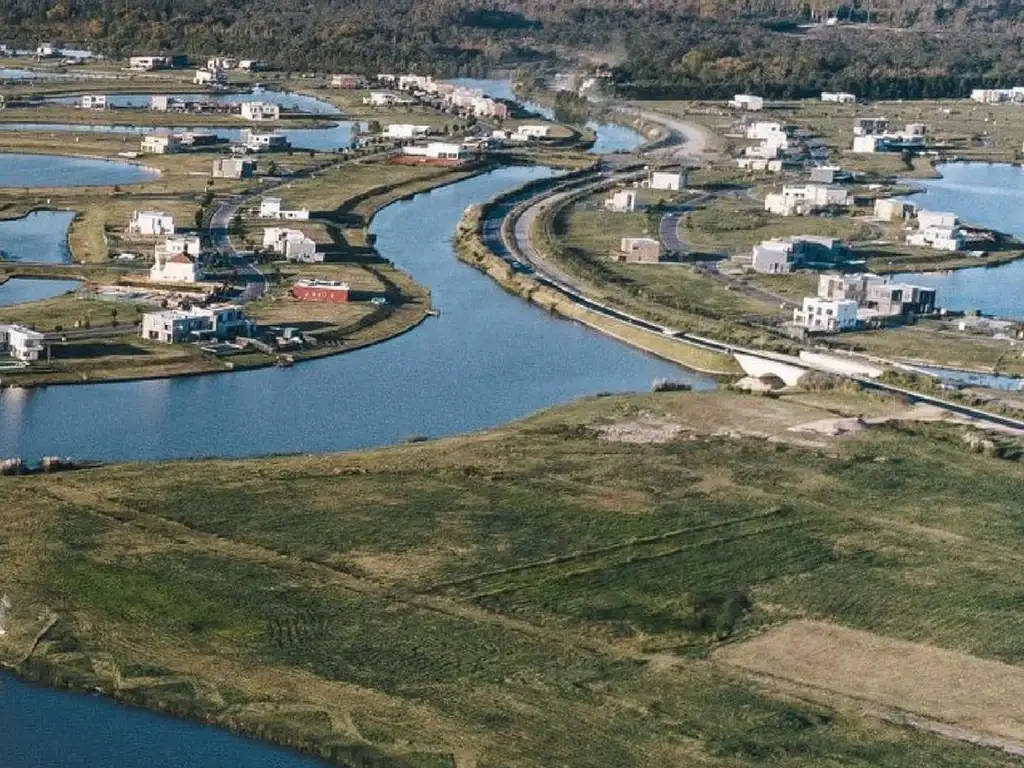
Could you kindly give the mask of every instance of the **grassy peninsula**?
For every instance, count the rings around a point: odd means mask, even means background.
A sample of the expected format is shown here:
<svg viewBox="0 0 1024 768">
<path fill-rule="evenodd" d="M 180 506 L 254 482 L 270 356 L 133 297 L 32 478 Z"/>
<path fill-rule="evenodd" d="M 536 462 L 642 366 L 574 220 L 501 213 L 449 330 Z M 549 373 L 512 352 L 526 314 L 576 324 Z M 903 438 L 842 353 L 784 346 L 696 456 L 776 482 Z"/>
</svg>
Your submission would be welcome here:
<svg viewBox="0 0 1024 768">
<path fill-rule="evenodd" d="M 1020 549 L 1016 518 L 1024 469 L 1010 438 L 977 435 L 971 427 L 927 422 L 934 415 L 890 401 L 842 391 L 797 393 L 776 399 L 730 394 L 668 393 L 587 400 L 485 433 L 353 454 L 115 466 L 63 474 L 0 478 L 0 526 L 4 533 L 0 588 L 13 603 L 0 644 L 0 659 L 25 675 L 195 717 L 310 750 L 341 765 L 398 766 L 704 765 L 709 766 L 1010 766 L 1017 760 L 1003 752 L 1024 740 L 1017 712 L 1024 681 L 1018 614 Z M 958 686 L 945 688 L 950 663 L 958 670 Z"/>
</svg>

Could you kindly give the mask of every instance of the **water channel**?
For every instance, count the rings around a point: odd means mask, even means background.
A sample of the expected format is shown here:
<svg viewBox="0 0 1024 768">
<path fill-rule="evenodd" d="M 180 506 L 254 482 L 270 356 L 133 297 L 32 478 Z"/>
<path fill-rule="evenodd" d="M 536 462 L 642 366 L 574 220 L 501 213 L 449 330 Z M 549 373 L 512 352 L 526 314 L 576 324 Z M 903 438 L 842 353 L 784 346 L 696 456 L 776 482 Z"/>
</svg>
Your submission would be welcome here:
<svg viewBox="0 0 1024 768">
<path fill-rule="evenodd" d="M 372 224 L 380 252 L 430 288 L 441 316 L 386 344 L 298 366 L 226 375 L 37 389 L 5 389 L 0 394 L 0 456 L 38 457 L 51 454 L 112 461 L 343 450 L 393 443 L 414 435 L 436 436 L 489 427 L 588 393 L 646 389 L 654 378 L 666 376 L 707 388 L 715 382 L 652 358 L 573 323 L 555 319 L 499 289 L 491 280 L 455 260 L 449 240 L 464 207 L 549 172 L 544 168 L 516 167 L 503 169 L 397 203 L 383 210 Z"/>
<path fill-rule="evenodd" d="M 12 278 L 0 284 L 0 307 L 8 306 L 51 298 L 73 291 L 81 286 L 81 281 L 73 280 L 18 278 Z"/>
<path fill-rule="evenodd" d="M 1024 239 L 1024 168 L 1005 164 L 974 163 L 951 163 L 938 166 L 943 178 L 913 182 L 923 187 L 923 192 L 907 199 L 924 209 L 952 212 L 967 223 L 989 227 Z M 897 275 L 897 279 L 938 288 L 938 302 L 943 307 L 960 311 L 980 310 L 984 313 L 1007 318 L 1024 319 L 1024 259 L 1000 266 L 973 268 L 948 272 L 908 273 Z"/>
<path fill-rule="evenodd" d="M 68 229 L 75 216 L 74 211 L 63 211 L 42 210 L 31 212 L 20 218 L 0 221 L 0 261 L 12 261 L 42 263 L 69 263 L 71 259 L 67 239 Z"/>
<path fill-rule="evenodd" d="M 0 152 L 0 187 L 59 187 L 108 186 L 143 182 L 158 177 L 158 172 L 141 165 L 131 163 L 71 156 L 11 153 Z"/>
</svg>

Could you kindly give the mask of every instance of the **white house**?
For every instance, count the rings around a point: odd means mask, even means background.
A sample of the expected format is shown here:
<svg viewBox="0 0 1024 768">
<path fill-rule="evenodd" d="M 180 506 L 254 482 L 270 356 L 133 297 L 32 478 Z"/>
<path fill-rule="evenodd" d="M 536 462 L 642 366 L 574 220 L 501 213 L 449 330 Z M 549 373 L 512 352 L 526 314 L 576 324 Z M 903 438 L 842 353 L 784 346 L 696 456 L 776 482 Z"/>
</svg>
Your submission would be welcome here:
<svg viewBox="0 0 1024 768">
<path fill-rule="evenodd" d="M 363 103 L 372 106 L 390 106 L 400 102 L 401 97 L 399 95 L 389 91 L 371 91 L 368 96 L 363 98 Z"/>
<path fill-rule="evenodd" d="M 137 71 L 152 71 L 168 67 L 168 60 L 166 56 L 133 56 L 129 58 L 129 69 Z"/>
<path fill-rule="evenodd" d="M 430 126 L 426 125 L 400 124 L 389 124 L 384 129 L 383 135 L 387 138 L 396 139 L 417 139 L 426 137 L 430 132 Z"/>
<path fill-rule="evenodd" d="M 764 101 L 762 97 L 748 94 L 736 94 L 733 99 L 727 103 L 730 108 L 748 111 L 761 111 L 764 105 Z"/>
<path fill-rule="evenodd" d="M 178 253 L 186 253 L 197 257 L 202 252 L 200 236 L 195 234 L 188 235 L 180 234 L 165 237 L 165 238 L 156 244 L 154 251 L 156 261 Z"/>
<path fill-rule="evenodd" d="M 743 156 L 735 159 L 736 165 L 741 169 L 753 172 L 758 172 L 765 171 L 773 173 L 777 173 L 783 171 L 783 163 L 782 159 L 771 159 L 760 157 Z"/>
<path fill-rule="evenodd" d="M 971 95 L 971 99 L 976 102 L 986 104 L 1009 102 L 1019 103 L 1024 102 L 1024 87 L 1018 86 L 1013 88 L 1003 89 L 973 89 Z"/>
<path fill-rule="evenodd" d="M 652 171 L 649 175 L 647 187 L 656 190 L 673 191 L 677 192 L 685 187 L 686 179 L 686 174 L 682 171 Z"/>
<path fill-rule="evenodd" d="M 874 215 L 876 218 L 888 221 L 905 219 L 913 209 L 913 205 L 893 198 L 879 198 L 874 201 Z"/>
<path fill-rule="evenodd" d="M 547 138 L 551 136 L 553 130 L 553 126 L 544 124 L 522 124 L 517 127 L 516 134 L 521 138 L 532 139 Z"/>
<path fill-rule="evenodd" d="M 253 102 L 243 102 L 240 106 L 240 113 L 242 118 L 253 121 L 278 120 L 280 117 L 280 108 L 278 104 L 266 102 L 255 101 Z"/>
<path fill-rule="evenodd" d="M 142 318 L 141 337 L 146 340 L 169 344 L 198 341 L 205 339 L 230 339 L 240 335 L 248 335 L 251 324 L 240 306 L 231 304 L 206 307 L 196 307 L 188 310 L 176 309 L 145 313 Z"/>
<path fill-rule="evenodd" d="M 259 218 L 266 218 L 296 220 L 308 220 L 310 216 L 309 209 L 304 209 L 288 210 L 282 208 L 282 202 L 280 198 L 276 198 L 268 197 L 261 200 L 259 212 Z"/>
<path fill-rule="evenodd" d="M 631 190 L 618 190 L 604 200 L 604 208 L 609 211 L 618 212 L 631 212 L 635 211 L 636 205 L 636 193 Z"/>
<path fill-rule="evenodd" d="M 26 362 L 32 362 L 38 360 L 43 344 L 44 335 L 19 325 L 9 324 L 0 326 L 0 352 L 5 352 L 11 357 Z"/>
<path fill-rule="evenodd" d="M 57 43 L 44 42 L 37 45 L 36 54 L 37 58 L 51 58 L 61 56 L 61 45 Z"/>
<path fill-rule="evenodd" d="M 252 152 L 264 152 L 287 149 L 291 145 L 286 135 L 273 132 L 262 132 L 250 129 L 243 129 L 241 133 L 240 141 L 245 150 Z"/>
<path fill-rule="evenodd" d="M 616 259 L 630 263 L 660 263 L 662 252 L 660 241 L 649 237 L 623 237 L 620 242 L 620 248 L 614 256 Z"/>
<path fill-rule="evenodd" d="M 180 136 L 173 134 L 149 134 L 144 136 L 141 141 L 141 150 L 143 153 L 158 154 L 167 154 L 182 152 L 182 144 Z"/>
<path fill-rule="evenodd" d="M 213 178 L 238 179 L 251 178 L 256 170 L 257 165 L 256 161 L 245 159 L 244 158 L 218 158 L 213 161 L 211 174 Z"/>
<path fill-rule="evenodd" d="M 827 102 L 845 104 L 852 104 L 856 103 L 856 97 L 854 94 L 843 92 L 822 92 L 820 97 L 822 102 Z"/>
<path fill-rule="evenodd" d="M 918 229 L 935 228 L 953 228 L 959 226 L 959 220 L 956 214 L 948 212 L 939 212 L 921 209 L 917 211 L 916 217 Z"/>
<path fill-rule="evenodd" d="M 753 247 L 752 256 L 752 266 L 755 272 L 766 274 L 779 274 L 790 273 L 792 266 L 792 256 L 794 247 L 792 241 L 782 239 L 765 241 Z"/>
<path fill-rule="evenodd" d="M 746 131 L 746 139 L 765 140 L 780 137 L 786 137 L 787 133 L 783 125 L 775 121 L 758 121 L 747 126 Z"/>
<path fill-rule="evenodd" d="M 841 187 L 817 184 L 809 184 L 801 186 L 784 186 L 781 193 L 770 193 L 765 196 L 764 210 L 781 216 L 802 215 L 807 215 L 818 209 L 834 206 L 844 206 L 850 204 L 849 192 Z"/>
<path fill-rule="evenodd" d="M 858 321 L 857 310 L 858 306 L 856 301 L 850 300 L 829 300 L 818 297 L 804 297 L 802 307 L 794 310 L 794 316 L 793 320 L 795 324 L 809 331 L 816 332 L 834 332 L 856 328 Z"/>
<path fill-rule="evenodd" d="M 316 243 L 299 230 L 277 227 L 264 228 L 263 239 L 263 246 L 277 253 L 281 254 L 290 262 L 319 263 L 324 261 L 324 254 L 317 252 Z"/>
<path fill-rule="evenodd" d="M 235 58 L 220 56 L 209 57 L 207 62 L 206 69 L 211 71 L 236 69 L 238 62 Z"/>
<path fill-rule="evenodd" d="M 129 234 L 147 236 L 174 235 L 175 229 L 173 215 L 159 211 L 143 211 L 135 210 L 126 230 Z"/>
<path fill-rule="evenodd" d="M 226 72 L 222 70 L 197 69 L 192 82 L 197 85 L 219 85 L 226 84 L 228 81 Z"/>
<path fill-rule="evenodd" d="M 952 251 L 963 250 L 966 240 L 961 230 L 954 227 L 927 227 L 911 233 L 906 236 L 907 244 L 920 247 L 928 247 L 935 250 Z"/>
<path fill-rule="evenodd" d="M 875 117 L 873 118 L 857 118 L 854 122 L 853 132 L 855 136 L 882 135 L 887 134 L 891 128 L 888 119 L 884 117 Z"/>
<path fill-rule="evenodd" d="M 107 95 L 102 95 L 86 94 L 80 97 L 80 108 L 88 110 L 105 110 L 107 107 Z"/>
<path fill-rule="evenodd" d="M 164 256 L 159 256 L 150 271 L 150 281 L 157 282 L 194 283 L 202 278 L 202 270 L 197 262 L 196 258 L 184 252 L 178 252 Z"/>
<path fill-rule="evenodd" d="M 858 154 L 867 154 L 885 150 L 889 142 L 881 136 L 869 135 L 854 136 L 854 138 L 851 152 Z"/>
<path fill-rule="evenodd" d="M 412 156 L 418 156 L 436 160 L 459 161 L 466 159 L 470 154 L 469 149 L 462 144 L 449 142 L 431 142 L 423 146 L 407 146 L 403 148 L 403 153 Z"/>
</svg>

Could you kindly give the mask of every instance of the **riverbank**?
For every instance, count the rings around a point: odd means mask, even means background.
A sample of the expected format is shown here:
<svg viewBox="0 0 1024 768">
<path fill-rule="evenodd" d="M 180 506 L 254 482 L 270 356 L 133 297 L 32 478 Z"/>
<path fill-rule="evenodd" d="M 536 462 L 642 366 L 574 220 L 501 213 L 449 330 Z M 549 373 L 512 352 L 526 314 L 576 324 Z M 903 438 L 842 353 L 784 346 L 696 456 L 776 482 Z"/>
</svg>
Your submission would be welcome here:
<svg viewBox="0 0 1024 768">
<path fill-rule="evenodd" d="M 459 259 L 487 275 L 507 291 L 545 310 L 567 319 L 576 321 L 648 353 L 698 372 L 718 376 L 731 376 L 740 374 L 737 364 L 728 356 L 695 347 L 637 328 L 581 306 L 554 290 L 540 283 L 530 275 L 518 272 L 507 262 L 493 253 L 484 241 L 482 229 L 486 206 L 467 210 L 459 224 L 455 240 L 455 250 Z M 488 205 L 495 205 L 499 201 L 493 201 Z"/>
<path fill-rule="evenodd" d="M 340 766 L 639 766 L 660 755 L 727 755 L 730 766 L 760 765 L 767 738 L 773 753 L 798 755 L 811 766 L 836 759 L 855 763 L 869 746 L 874 763 L 955 767 L 1011 765 L 997 750 L 1006 708 L 986 707 L 983 720 L 971 715 L 988 665 L 999 665 L 1001 686 L 1015 686 L 1019 674 L 1005 660 L 1020 633 L 1004 609 L 1012 591 L 1014 558 L 992 559 L 991 548 L 1013 546 L 1011 511 L 1024 466 L 971 448 L 957 429 L 915 420 L 926 417 L 893 400 L 844 391 L 792 393 L 773 399 L 726 393 L 678 393 L 592 398 L 487 432 L 363 453 L 109 466 L 88 471 L 0 478 L 0 522 L 5 538 L 0 580 L 11 604 L 0 641 L 0 662 L 23 676 L 206 722 L 322 756 Z M 955 725 L 990 750 L 888 722 L 890 709 Z M 920 704 L 920 682 L 945 669 L 953 649 L 963 685 Z M 793 676 L 789 665 L 825 640 L 825 629 L 872 643 L 846 643 Z M 869 679 L 834 677 L 836 658 L 870 671 Z M 919 578 L 923 571 L 938 579 L 946 600 L 928 600 L 936 585 Z M 877 581 L 877 558 L 890 551 L 884 583 Z M 676 744 L 680 719 L 690 724 L 685 748 Z M 921 520 L 921 509 L 943 509 L 941 519 Z M 888 675 L 889 686 L 876 689 L 871 675 Z M 733 745 L 757 742 L 756 754 Z"/>
</svg>

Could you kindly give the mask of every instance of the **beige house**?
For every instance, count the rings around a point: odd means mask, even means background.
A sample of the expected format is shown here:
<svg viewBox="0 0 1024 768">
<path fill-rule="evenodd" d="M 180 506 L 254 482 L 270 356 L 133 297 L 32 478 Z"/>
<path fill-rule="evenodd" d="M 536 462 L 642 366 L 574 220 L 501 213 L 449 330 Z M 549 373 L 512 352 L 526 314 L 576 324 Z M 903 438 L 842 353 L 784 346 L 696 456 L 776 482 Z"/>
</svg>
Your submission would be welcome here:
<svg viewBox="0 0 1024 768">
<path fill-rule="evenodd" d="M 874 217 L 887 221 L 899 220 L 907 218 L 913 210 L 913 206 L 908 203 L 891 198 L 881 198 L 875 200 L 874 207 Z"/>
</svg>

